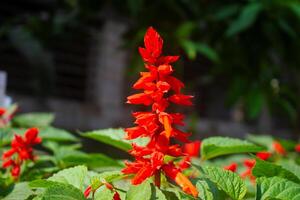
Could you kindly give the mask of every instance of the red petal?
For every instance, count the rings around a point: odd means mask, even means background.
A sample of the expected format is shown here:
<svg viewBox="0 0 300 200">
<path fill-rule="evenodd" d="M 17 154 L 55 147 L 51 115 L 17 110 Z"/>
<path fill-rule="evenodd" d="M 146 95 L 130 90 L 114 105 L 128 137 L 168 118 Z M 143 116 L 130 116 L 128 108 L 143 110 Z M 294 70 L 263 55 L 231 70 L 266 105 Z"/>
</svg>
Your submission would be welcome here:
<svg viewBox="0 0 300 200">
<path fill-rule="evenodd" d="M 244 165 L 249 168 L 252 169 L 254 166 L 256 162 L 254 159 L 247 159 L 244 161 Z"/>
<path fill-rule="evenodd" d="M 145 180 L 150 177 L 154 174 L 154 170 L 152 169 L 150 165 L 145 165 L 144 167 L 140 169 L 131 181 L 131 182 L 133 185 L 137 185 L 141 183 Z"/>
<path fill-rule="evenodd" d="M 177 140 L 178 140 L 184 143 L 190 142 L 191 141 L 187 138 L 191 135 L 190 133 L 186 133 L 174 128 L 173 127 L 172 134 Z"/>
<path fill-rule="evenodd" d="M 13 147 L 12 149 L 8 150 L 3 153 L 2 158 L 5 159 L 12 156 L 16 151 Z"/>
<path fill-rule="evenodd" d="M 284 155 L 286 154 L 286 149 L 285 151 L 284 147 L 281 145 L 282 144 L 277 141 L 276 141 L 274 142 L 273 143 L 273 148 L 275 152 L 279 154 Z"/>
<path fill-rule="evenodd" d="M 198 157 L 200 154 L 201 141 L 197 140 L 199 141 L 196 141 L 189 143 L 184 144 L 183 148 L 183 152 L 190 156 L 194 157 Z"/>
<path fill-rule="evenodd" d="M 258 152 L 256 155 L 257 157 L 263 160 L 267 160 L 271 155 L 271 153 L 269 152 Z"/>
<path fill-rule="evenodd" d="M 121 200 L 119 193 L 116 191 L 113 197 L 113 200 Z"/>
<path fill-rule="evenodd" d="M 92 190 L 92 187 L 90 186 L 88 186 L 84 192 L 85 199 L 86 198 L 87 198 Z"/>
<path fill-rule="evenodd" d="M 1 107 L 0 108 L 0 116 L 2 116 L 6 111 L 6 109 Z"/>
<path fill-rule="evenodd" d="M 170 97 L 169 98 L 170 101 L 176 104 L 189 106 L 192 105 L 193 105 L 191 101 L 191 97 L 192 98 L 194 97 L 190 95 L 176 94 L 174 95 L 173 95 Z"/>
<path fill-rule="evenodd" d="M 142 127 L 138 126 L 136 127 L 127 128 L 126 127 L 125 132 L 128 134 L 124 137 L 128 140 L 134 139 L 141 136 L 145 136 L 147 133 L 147 131 Z"/>
<path fill-rule="evenodd" d="M 10 159 L 2 163 L 2 167 L 5 168 L 10 167 L 8 166 L 14 165 L 14 161 Z"/>
<path fill-rule="evenodd" d="M 163 41 L 159 34 L 157 32 L 153 27 L 149 27 L 144 37 L 144 42 L 146 49 L 150 52 L 152 56 L 156 58 L 159 57 L 162 51 Z"/>
<path fill-rule="evenodd" d="M 148 52 L 145 48 L 139 47 L 139 52 L 142 57 L 144 61 L 145 62 L 150 64 L 154 64 L 156 62 L 156 58 L 151 55 L 152 54 Z"/>
<path fill-rule="evenodd" d="M 173 180 L 175 180 L 176 177 L 179 172 L 179 170 L 175 167 L 173 163 L 168 163 L 170 164 L 166 164 L 162 166 L 162 169 L 166 175 L 167 176 Z"/>
<path fill-rule="evenodd" d="M 182 88 L 184 88 L 184 84 L 178 79 L 174 77 L 170 76 L 169 75 L 166 79 L 166 81 L 170 84 L 172 89 L 177 93 L 179 93 Z"/>
<path fill-rule="evenodd" d="M 228 171 L 236 172 L 238 164 L 237 166 L 237 163 L 233 163 L 229 165 L 224 167 L 225 170 L 230 170 Z"/>
<path fill-rule="evenodd" d="M 168 101 L 167 100 L 163 98 L 164 99 L 162 99 L 158 102 L 153 103 L 152 108 L 152 110 L 158 112 L 156 111 L 160 112 L 163 112 L 169 105 Z"/>
<path fill-rule="evenodd" d="M 300 144 L 297 144 L 295 147 L 295 151 L 299 153 L 300 153 Z"/>
<path fill-rule="evenodd" d="M 15 165 L 11 170 L 11 175 L 15 177 L 18 177 L 20 174 L 20 166 L 19 165 Z"/>
<path fill-rule="evenodd" d="M 161 56 L 158 60 L 156 64 L 159 65 L 165 64 L 169 64 L 175 62 L 179 59 L 179 56 Z"/>
<path fill-rule="evenodd" d="M 178 157 L 183 155 L 183 153 L 179 145 L 177 144 L 175 145 L 170 146 L 167 152 L 167 154 L 174 157 Z"/>
<path fill-rule="evenodd" d="M 159 74 L 164 75 L 168 75 L 172 73 L 173 71 L 173 69 L 171 65 L 160 65 L 158 68 L 158 70 Z"/>
<path fill-rule="evenodd" d="M 168 114 L 171 116 L 172 120 L 173 123 L 179 125 L 184 125 L 183 121 L 184 119 L 184 115 L 179 113 L 174 113 L 172 114 Z"/>
<path fill-rule="evenodd" d="M 171 87 L 169 83 L 162 81 L 158 81 L 156 85 L 158 90 L 164 93 L 168 92 L 169 91 Z"/>
<path fill-rule="evenodd" d="M 25 141 L 27 144 L 34 143 L 34 141 L 37 136 L 39 132 L 40 131 L 36 128 L 32 128 L 28 129 L 25 133 Z"/>
<path fill-rule="evenodd" d="M 127 96 L 127 101 L 128 99 L 127 103 L 136 104 L 143 104 L 147 106 L 151 104 L 152 103 L 152 99 L 149 97 L 150 96 L 144 93 L 139 93 L 137 94 L 132 95 L 128 97 Z"/>
</svg>

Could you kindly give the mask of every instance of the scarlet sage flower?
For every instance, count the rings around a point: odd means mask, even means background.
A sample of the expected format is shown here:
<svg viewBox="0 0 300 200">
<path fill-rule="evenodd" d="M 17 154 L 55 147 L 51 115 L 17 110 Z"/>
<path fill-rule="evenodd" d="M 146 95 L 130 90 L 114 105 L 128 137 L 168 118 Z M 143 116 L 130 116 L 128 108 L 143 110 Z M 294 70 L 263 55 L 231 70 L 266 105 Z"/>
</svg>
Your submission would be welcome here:
<svg viewBox="0 0 300 200">
<path fill-rule="evenodd" d="M 131 182 L 134 185 L 141 183 L 149 177 L 154 176 L 156 185 L 160 187 L 160 176 L 161 172 L 174 181 L 186 192 L 196 197 L 198 193 L 197 189 L 192 184 L 180 171 L 172 162 L 166 163 L 163 158 L 167 155 L 176 157 L 183 156 L 182 148 L 178 145 L 171 144 L 170 140 L 173 138 L 184 143 L 189 142 L 188 138 L 190 134 L 180 130 L 175 126 L 180 126 L 184 125 L 183 121 L 184 117 L 181 113 L 169 113 L 167 110 L 170 104 L 187 105 L 192 105 L 191 99 L 193 96 L 181 94 L 181 89 L 185 86 L 180 80 L 171 75 L 174 71 L 172 63 L 178 60 L 179 56 L 162 56 L 163 41 L 159 34 L 151 27 L 147 31 L 144 38 L 144 43 L 145 47 L 140 47 L 139 51 L 145 64 L 146 71 L 140 73 L 140 77 L 133 86 L 134 89 L 142 91 L 127 97 L 127 103 L 132 104 L 139 104 L 151 107 L 147 112 L 134 112 L 133 116 L 135 119 L 135 126 L 130 128 L 125 129 L 126 134 L 125 138 L 129 140 L 142 137 L 148 137 L 150 140 L 146 146 L 139 146 L 132 143 L 132 150 L 128 152 L 135 158 L 134 162 L 125 162 L 126 167 L 122 171 L 126 174 L 135 174 Z"/>
<path fill-rule="evenodd" d="M 237 166 L 237 163 L 233 162 L 235 163 L 231 163 L 230 165 L 224 167 L 225 170 L 230 170 L 228 171 L 236 172 L 238 164 Z"/>
<path fill-rule="evenodd" d="M 280 142 L 276 141 L 274 141 L 272 145 L 275 152 L 281 155 L 285 155 L 286 154 L 286 150 L 285 149 Z"/>
<path fill-rule="evenodd" d="M 8 150 L 3 153 L 2 157 L 3 161 L 2 166 L 4 168 L 11 168 L 10 172 L 12 176 L 16 178 L 20 175 L 21 167 L 22 163 L 27 160 L 32 160 L 32 162 L 35 158 L 32 147 L 37 144 L 41 143 L 41 139 L 38 135 L 38 129 L 36 128 L 31 128 L 26 131 L 24 137 L 23 137 L 19 135 L 15 135 L 11 143 L 11 149 Z"/>
<path fill-rule="evenodd" d="M 300 144 L 297 144 L 295 147 L 295 151 L 299 153 L 300 153 Z"/>
<path fill-rule="evenodd" d="M 6 108 L 0 107 L 0 128 L 6 126 L 8 124 L 12 117 L 13 113 L 12 114 L 8 113 L 8 110 Z"/>
</svg>

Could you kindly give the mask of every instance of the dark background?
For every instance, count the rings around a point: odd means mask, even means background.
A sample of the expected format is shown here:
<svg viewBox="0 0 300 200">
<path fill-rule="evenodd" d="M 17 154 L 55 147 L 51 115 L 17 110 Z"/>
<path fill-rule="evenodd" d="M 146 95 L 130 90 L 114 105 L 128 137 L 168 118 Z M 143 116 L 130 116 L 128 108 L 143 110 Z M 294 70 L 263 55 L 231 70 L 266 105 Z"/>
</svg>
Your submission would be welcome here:
<svg viewBox="0 0 300 200">
<path fill-rule="evenodd" d="M 91 0 L 12 0 L 0 2 L 0 70 L 6 71 L 8 77 L 7 92 L 20 106 L 20 112 L 47 111 L 56 113 L 55 125 L 72 130 L 87 130 L 111 127 L 124 127 L 132 125 L 131 111 L 137 109 L 133 106 L 125 105 L 126 96 L 134 92 L 130 87 L 138 77 L 138 72 L 143 69 L 142 61 L 137 51 L 138 46 L 143 46 L 143 36 L 148 26 L 152 26 L 158 30 L 164 39 L 164 53 L 182 56 L 180 60 L 175 66 L 177 76 L 185 82 L 186 86 L 185 92 L 195 96 L 193 108 L 173 108 L 187 114 L 187 129 L 194 131 L 194 138 L 212 135 L 227 135 L 241 137 L 248 133 L 266 133 L 295 139 L 299 134 L 299 94 L 300 84 L 299 80 L 300 48 L 300 3 L 296 0 L 232 0 L 222 1 L 200 0 L 151 0 L 113 0 L 109 1 Z"/>
</svg>

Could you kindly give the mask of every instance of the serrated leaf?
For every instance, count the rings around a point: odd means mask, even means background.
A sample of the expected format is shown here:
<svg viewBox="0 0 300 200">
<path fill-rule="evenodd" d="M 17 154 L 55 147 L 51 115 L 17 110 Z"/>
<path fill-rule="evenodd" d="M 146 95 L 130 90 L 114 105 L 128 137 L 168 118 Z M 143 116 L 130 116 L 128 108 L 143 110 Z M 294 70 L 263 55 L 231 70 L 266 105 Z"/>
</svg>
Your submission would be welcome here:
<svg viewBox="0 0 300 200">
<path fill-rule="evenodd" d="M 233 199 L 238 200 L 243 199 L 247 191 L 246 185 L 245 184 L 238 174 L 232 172 L 228 170 L 224 170 L 224 169 L 212 166 L 204 166 L 201 171 L 206 175 L 206 177 L 214 183 L 229 196 Z"/>
<path fill-rule="evenodd" d="M 250 3 L 243 8 L 238 18 L 234 21 L 231 24 L 227 30 L 226 33 L 227 36 L 232 36 L 246 29 L 252 25 L 255 21 L 258 15 L 263 8 L 262 4 L 259 2 L 253 2 L 251 3 Z"/>
<path fill-rule="evenodd" d="M 81 134 L 84 137 L 90 138 L 110 145 L 125 151 L 127 151 L 131 149 L 131 144 L 132 142 L 142 145 L 146 144 L 148 141 L 148 139 L 146 138 L 142 138 L 134 140 L 129 141 L 124 139 L 125 134 L 124 130 L 120 128 L 118 129 L 110 129 L 112 128 L 108 129 L 99 130 L 88 132 Z"/>
<path fill-rule="evenodd" d="M 48 180 L 62 183 L 66 183 L 71 185 L 81 190 L 84 190 L 84 181 L 88 173 L 87 168 L 88 167 L 82 166 L 77 166 L 75 167 L 74 167 L 62 170 L 50 177 Z"/>
<path fill-rule="evenodd" d="M 1 200 L 25 200 L 30 196 L 34 193 L 33 192 L 29 187 L 27 182 L 23 182 L 15 185 L 12 191 L 5 197 Z"/>
<path fill-rule="evenodd" d="M 196 182 L 196 186 L 199 192 L 199 197 L 204 200 L 222 200 L 226 198 L 227 196 L 223 191 L 219 190 L 217 185 L 213 182 L 207 178 L 203 178 L 203 179 Z"/>
<path fill-rule="evenodd" d="M 220 137 L 216 136 L 218 137 L 211 137 L 203 140 L 203 141 L 201 145 L 201 158 L 205 160 L 213 158 L 218 156 L 237 153 L 244 153 L 257 152 L 265 150 L 265 148 L 263 147 L 258 146 L 250 142 L 243 140 L 226 137 Z"/>
<path fill-rule="evenodd" d="M 126 195 L 126 200 L 142 200 L 140 199 L 147 200 L 151 200 L 151 186 L 149 181 L 144 181 L 144 182 L 138 185 L 132 185 L 129 189 Z"/>
<path fill-rule="evenodd" d="M 77 188 L 71 185 L 62 183 L 56 184 L 52 184 L 52 185 L 46 189 L 40 197 L 40 199 L 45 200 L 86 200 L 82 192 Z"/>
<path fill-rule="evenodd" d="M 256 177 L 273 177 L 275 176 L 287 179 L 288 180 L 298 183 L 300 183 L 300 181 L 298 177 L 290 171 L 287 170 L 280 166 L 260 159 L 256 159 L 256 163 L 253 169 L 252 170 L 253 175 Z"/>
<path fill-rule="evenodd" d="M 299 200 L 300 198 L 300 185 L 291 181 L 289 181 L 286 179 L 278 177 L 271 177 L 269 178 L 263 177 L 256 179 L 257 187 L 257 195 L 256 200 L 268 200 L 272 199 L 283 200 Z"/>
<path fill-rule="evenodd" d="M 13 123 L 20 127 L 28 128 L 31 127 L 45 127 L 50 125 L 54 120 L 54 114 L 50 113 L 41 113 L 35 112 L 37 113 L 30 113 L 22 114 L 18 115 L 13 118 Z"/>
<path fill-rule="evenodd" d="M 280 160 L 279 163 L 283 168 L 289 171 L 294 173 L 298 178 L 300 181 L 300 166 L 295 163 L 295 162 L 290 160 L 288 161 L 284 160 Z"/>
</svg>

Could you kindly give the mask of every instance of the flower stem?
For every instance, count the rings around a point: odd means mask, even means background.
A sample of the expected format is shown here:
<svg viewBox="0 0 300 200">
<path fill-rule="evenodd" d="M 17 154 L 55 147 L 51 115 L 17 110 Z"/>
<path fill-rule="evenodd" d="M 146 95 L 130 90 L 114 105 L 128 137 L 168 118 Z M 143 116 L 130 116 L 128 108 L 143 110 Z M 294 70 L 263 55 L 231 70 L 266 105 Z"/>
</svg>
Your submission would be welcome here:
<svg viewBox="0 0 300 200">
<path fill-rule="evenodd" d="M 160 188 L 161 182 L 161 172 L 159 171 L 155 173 L 154 180 L 155 185 L 159 188 Z"/>
</svg>

